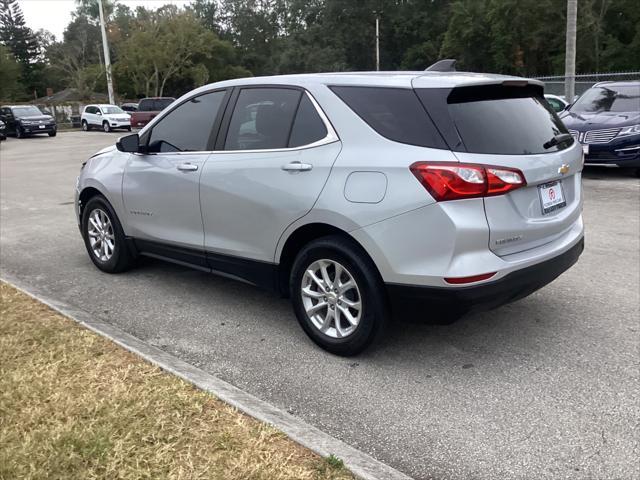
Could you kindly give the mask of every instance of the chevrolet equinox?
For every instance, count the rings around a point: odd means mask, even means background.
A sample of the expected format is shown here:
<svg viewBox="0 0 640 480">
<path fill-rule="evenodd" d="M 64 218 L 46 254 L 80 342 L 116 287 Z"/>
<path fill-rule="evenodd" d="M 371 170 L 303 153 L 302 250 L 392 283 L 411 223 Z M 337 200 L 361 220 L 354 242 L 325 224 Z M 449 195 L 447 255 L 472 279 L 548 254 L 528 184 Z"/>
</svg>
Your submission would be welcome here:
<svg viewBox="0 0 640 480">
<path fill-rule="evenodd" d="M 458 72 L 379 72 L 294 75 L 230 80 L 201 87 L 179 98 L 137 134 L 127 135 L 85 162 L 77 182 L 75 206 L 79 225 L 90 258 L 100 270 L 114 274 L 128 269 L 141 254 L 246 281 L 290 297 L 299 323 L 312 340 L 327 351 L 342 355 L 357 354 L 379 337 L 392 317 L 417 316 L 439 323 L 471 311 L 493 308 L 523 297 L 544 286 L 576 262 L 583 249 L 581 174 L 584 153 L 544 98 L 541 82 L 516 77 Z"/>
</svg>

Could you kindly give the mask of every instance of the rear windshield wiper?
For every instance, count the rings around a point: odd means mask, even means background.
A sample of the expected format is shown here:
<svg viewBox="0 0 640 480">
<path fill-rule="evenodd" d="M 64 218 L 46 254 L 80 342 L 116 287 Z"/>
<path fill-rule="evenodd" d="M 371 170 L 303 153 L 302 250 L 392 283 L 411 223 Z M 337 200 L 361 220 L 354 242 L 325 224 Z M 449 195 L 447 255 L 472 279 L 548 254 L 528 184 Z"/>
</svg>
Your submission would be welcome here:
<svg viewBox="0 0 640 480">
<path fill-rule="evenodd" d="M 551 139 L 542 145 L 544 149 L 548 149 L 561 143 L 563 143 L 569 141 L 573 139 L 572 135 L 567 133 L 562 133 L 564 134 L 560 134 L 556 135 Z"/>
</svg>

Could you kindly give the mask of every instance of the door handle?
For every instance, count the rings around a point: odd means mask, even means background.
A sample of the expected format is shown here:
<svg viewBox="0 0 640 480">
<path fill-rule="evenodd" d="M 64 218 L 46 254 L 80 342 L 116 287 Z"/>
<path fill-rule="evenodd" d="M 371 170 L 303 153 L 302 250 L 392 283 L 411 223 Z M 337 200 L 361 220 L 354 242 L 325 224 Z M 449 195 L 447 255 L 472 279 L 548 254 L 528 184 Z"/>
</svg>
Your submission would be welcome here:
<svg viewBox="0 0 640 480">
<path fill-rule="evenodd" d="M 178 170 L 187 172 L 188 171 L 197 171 L 198 169 L 198 165 L 193 164 L 189 163 L 182 163 L 177 166 Z"/>
<path fill-rule="evenodd" d="M 298 161 L 295 161 L 288 164 L 282 166 L 282 170 L 287 171 L 308 171 L 312 170 L 313 166 L 313 165 L 305 163 L 302 163 Z"/>
</svg>

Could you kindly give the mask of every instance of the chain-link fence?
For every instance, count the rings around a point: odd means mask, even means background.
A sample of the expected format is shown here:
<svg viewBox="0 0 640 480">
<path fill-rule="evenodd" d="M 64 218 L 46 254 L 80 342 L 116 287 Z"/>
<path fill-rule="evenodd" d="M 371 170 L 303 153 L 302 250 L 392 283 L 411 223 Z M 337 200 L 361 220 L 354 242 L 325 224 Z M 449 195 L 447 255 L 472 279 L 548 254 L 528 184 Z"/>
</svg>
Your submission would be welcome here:
<svg viewBox="0 0 640 480">
<path fill-rule="evenodd" d="M 630 72 L 616 72 L 602 73 L 580 74 L 575 76 L 575 94 L 580 95 L 596 83 L 604 81 L 640 80 L 640 71 L 632 71 Z M 545 93 L 553 94 L 563 96 L 564 92 L 565 76 L 545 76 L 541 77 L 533 77 L 545 83 Z"/>
</svg>

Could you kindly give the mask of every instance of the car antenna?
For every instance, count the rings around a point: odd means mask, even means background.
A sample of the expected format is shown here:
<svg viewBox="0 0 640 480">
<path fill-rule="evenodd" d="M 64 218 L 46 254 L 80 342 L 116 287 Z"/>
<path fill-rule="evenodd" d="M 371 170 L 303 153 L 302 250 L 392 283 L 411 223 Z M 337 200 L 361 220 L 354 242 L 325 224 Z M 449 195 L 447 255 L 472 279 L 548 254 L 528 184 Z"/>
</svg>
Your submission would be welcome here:
<svg viewBox="0 0 640 480">
<path fill-rule="evenodd" d="M 425 71 L 446 72 L 455 72 L 456 70 L 455 65 L 457 61 L 456 59 L 444 59 L 440 60 L 426 68 Z"/>
</svg>

